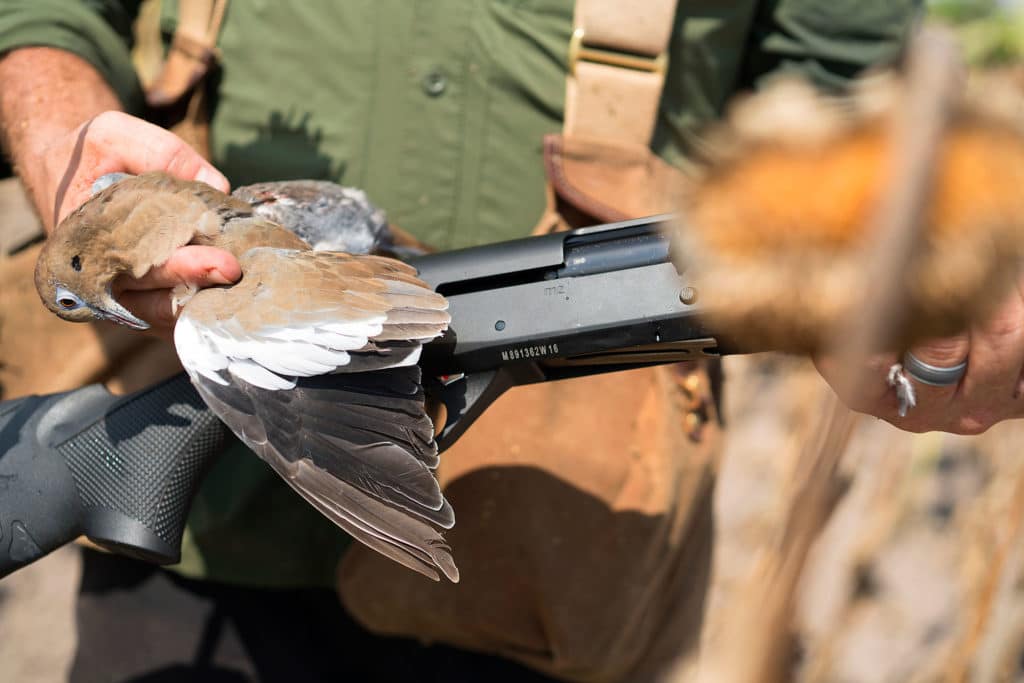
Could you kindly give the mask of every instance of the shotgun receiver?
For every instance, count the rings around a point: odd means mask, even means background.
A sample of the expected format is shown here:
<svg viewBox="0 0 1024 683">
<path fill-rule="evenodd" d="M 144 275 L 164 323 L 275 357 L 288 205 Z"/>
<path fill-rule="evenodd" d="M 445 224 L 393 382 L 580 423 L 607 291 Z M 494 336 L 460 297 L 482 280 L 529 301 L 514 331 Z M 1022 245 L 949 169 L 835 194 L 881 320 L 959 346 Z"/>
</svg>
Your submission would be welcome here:
<svg viewBox="0 0 1024 683">
<path fill-rule="evenodd" d="M 697 314 L 698 293 L 673 263 L 669 238 L 672 216 L 659 216 L 425 256 L 413 261 L 422 279 L 448 298 L 453 322 L 447 334 L 426 346 L 420 363 L 428 382 L 427 393 L 447 407 L 447 420 L 437 439 L 442 450 L 455 441 L 491 402 L 512 386 L 688 360 L 718 353 L 718 343 L 705 328 Z"/>
<path fill-rule="evenodd" d="M 411 261 L 423 279 L 449 300 L 452 323 L 447 334 L 424 347 L 421 363 L 427 396 L 444 403 L 448 414 L 437 439 L 442 450 L 454 443 L 491 402 L 512 386 L 693 359 L 719 353 L 719 344 L 698 318 L 698 293 L 675 266 L 669 237 L 672 216 L 659 216 L 419 257 Z M 192 497 L 213 458 L 220 452 L 230 433 L 206 407 L 183 374 L 128 397 L 115 397 L 96 385 L 56 395 L 28 397 L 0 403 L 0 577 L 83 535 L 110 549 L 161 564 L 178 562 L 181 536 Z"/>
</svg>

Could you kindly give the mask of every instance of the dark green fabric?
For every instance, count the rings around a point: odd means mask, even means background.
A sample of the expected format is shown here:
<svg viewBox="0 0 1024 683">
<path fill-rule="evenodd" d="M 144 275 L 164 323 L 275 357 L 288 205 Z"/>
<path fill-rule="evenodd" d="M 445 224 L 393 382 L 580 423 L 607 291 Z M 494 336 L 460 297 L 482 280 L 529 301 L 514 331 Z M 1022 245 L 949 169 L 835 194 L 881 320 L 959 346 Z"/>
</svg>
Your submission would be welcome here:
<svg viewBox="0 0 1024 683">
<path fill-rule="evenodd" d="M 0 0 L 0 53 L 22 46 L 48 46 L 64 49 L 80 56 L 91 63 L 111 85 L 127 108 L 137 110 L 143 105 L 142 94 L 129 57 L 129 31 L 139 4 L 138 0 L 122 2 L 54 0 Z"/>
<path fill-rule="evenodd" d="M 560 130 L 573 0 L 237 0 L 229 5 L 219 44 L 223 58 L 212 121 L 213 160 L 236 185 L 260 180 L 305 177 L 325 178 L 364 188 L 393 221 L 441 249 L 524 236 L 540 216 L 544 202 L 541 136 Z M 893 59 L 920 2 L 907 0 L 680 0 L 670 51 L 670 68 L 652 148 L 671 163 L 684 164 L 701 127 L 718 116 L 731 95 L 783 72 L 804 73 L 825 88 L 839 88 L 864 67 Z M 238 448 L 227 454 L 202 488 L 190 519 L 181 571 L 226 581 L 280 585 L 327 584 L 346 537 L 320 518 L 253 456 Z M 139 3 L 110 0 L 0 0 L 0 50 L 31 44 L 53 45 L 75 52 L 98 67 L 130 108 L 139 105 L 139 92 L 129 67 L 123 29 Z M 161 23 L 167 38 L 173 31 L 177 2 L 164 0 Z"/>
<path fill-rule="evenodd" d="M 226 62 L 212 129 L 215 159 L 234 182 L 244 183 L 274 175 L 282 178 L 314 175 L 365 188 L 372 200 L 386 208 L 391 220 L 441 249 L 522 236 L 532 227 L 544 207 L 540 138 L 560 127 L 566 44 L 569 38 L 571 2 L 489 2 L 458 0 L 352 0 L 345 2 L 274 3 L 234 5 L 219 42 Z M 260 36 L 261 50 L 251 49 L 254 36 Z M 289 26 L 288 31 L 268 31 L 267 26 Z M 268 88 L 281 96 L 267 97 Z"/>
<path fill-rule="evenodd" d="M 678 166 L 685 166 L 688 155 L 698 148 L 700 130 L 721 114 L 728 100 L 738 92 L 755 89 L 781 74 L 804 76 L 826 91 L 841 90 L 854 76 L 873 66 L 889 64 L 898 56 L 905 38 L 922 5 L 921 0 L 772 0 L 752 1 L 680 0 L 670 50 L 670 64 L 652 147 L 661 157 Z"/>
</svg>

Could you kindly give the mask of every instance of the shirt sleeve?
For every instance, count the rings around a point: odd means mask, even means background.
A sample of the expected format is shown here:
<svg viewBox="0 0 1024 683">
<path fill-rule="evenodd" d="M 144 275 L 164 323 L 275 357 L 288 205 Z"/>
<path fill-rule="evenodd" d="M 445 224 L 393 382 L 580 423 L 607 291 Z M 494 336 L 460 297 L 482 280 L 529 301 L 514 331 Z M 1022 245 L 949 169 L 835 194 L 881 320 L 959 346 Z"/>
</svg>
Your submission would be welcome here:
<svg viewBox="0 0 1024 683">
<path fill-rule="evenodd" d="M 922 0 L 767 0 L 760 3 L 752 25 L 741 75 L 741 88 L 757 88 L 778 75 L 792 73 L 806 77 L 823 89 L 831 91 L 841 90 L 859 73 L 872 66 L 890 63 L 897 58 L 912 27 L 922 12 Z"/>
<path fill-rule="evenodd" d="M 77 55 L 95 67 L 114 90 L 127 110 L 140 111 L 143 102 L 141 87 L 132 64 L 130 53 L 133 20 L 137 14 L 140 0 L 1 0 L 0 5 L 0 54 L 21 47 L 44 46 L 62 49 Z"/>
</svg>

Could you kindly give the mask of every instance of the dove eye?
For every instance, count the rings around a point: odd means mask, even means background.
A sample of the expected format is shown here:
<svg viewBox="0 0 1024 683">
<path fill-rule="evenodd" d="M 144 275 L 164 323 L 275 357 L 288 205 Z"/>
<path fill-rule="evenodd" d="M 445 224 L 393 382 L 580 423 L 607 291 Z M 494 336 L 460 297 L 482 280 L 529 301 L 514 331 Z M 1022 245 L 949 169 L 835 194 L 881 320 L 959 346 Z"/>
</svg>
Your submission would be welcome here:
<svg viewBox="0 0 1024 683">
<path fill-rule="evenodd" d="M 85 304 L 75 294 L 63 288 L 58 287 L 55 299 L 57 305 L 62 309 L 66 311 L 74 310 L 83 306 Z"/>
</svg>

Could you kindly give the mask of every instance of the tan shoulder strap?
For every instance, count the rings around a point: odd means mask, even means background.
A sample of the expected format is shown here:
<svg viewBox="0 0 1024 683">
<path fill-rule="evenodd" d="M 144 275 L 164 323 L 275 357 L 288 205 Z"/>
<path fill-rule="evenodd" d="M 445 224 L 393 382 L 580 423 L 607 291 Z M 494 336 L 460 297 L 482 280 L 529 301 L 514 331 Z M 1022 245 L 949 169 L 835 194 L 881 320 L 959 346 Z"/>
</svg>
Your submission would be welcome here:
<svg viewBox="0 0 1024 683">
<path fill-rule="evenodd" d="M 147 91 L 147 103 L 154 107 L 167 106 L 178 101 L 205 76 L 216 61 L 216 44 L 228 0 L 179 0 L 179 13 L 178 22 L 167 57 L 157 77 Z"/>
<path fill-rule="evenodd" d="M 649 144 L 653 132 L 667 68 L 667 51 L 672 29 L 677 0 L 646 0 L 635 2 L 616 0 L 576 0 L 573 34 L 570 47 L 564 128 L 565 136 L 592 138 L 613 143 Z"/>
</svg>

